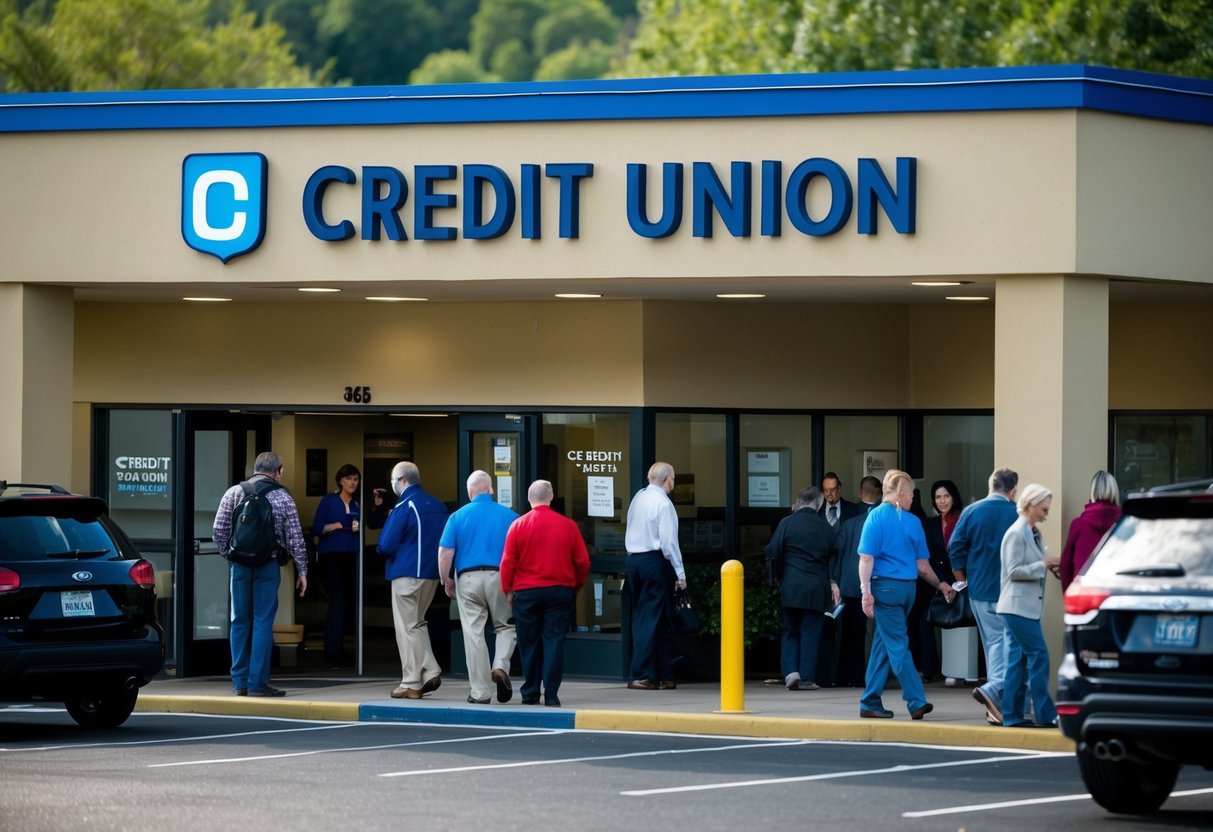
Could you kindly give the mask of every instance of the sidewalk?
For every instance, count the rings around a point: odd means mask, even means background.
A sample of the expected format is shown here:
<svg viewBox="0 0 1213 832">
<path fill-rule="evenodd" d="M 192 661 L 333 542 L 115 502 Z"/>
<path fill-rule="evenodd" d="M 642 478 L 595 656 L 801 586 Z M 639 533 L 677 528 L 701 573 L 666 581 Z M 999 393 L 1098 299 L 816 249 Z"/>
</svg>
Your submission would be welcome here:
<svg viewBox="0 0 1213 832">
<path fill-rule="evenodd" d="M 883 703 L 897 714 L 894 719 L 859 719 L 857 689 L 843 688 L 793 692 L 755 680 L 745 683 L 744 713 L 718 713 L 721 705 L 719 684 L 700 682 L 680 683 L 675 691 L 631 691 L 623 681 L 565 679 L 559 694 L 564 707 L 521 706 L 517 693 L 518 679 L 514 679 L 515 697 L 508 704 L 473 705 L 467 703 L 467 679 L 444 675 L 442 688 L 420 701 L 390 699 L 389 693 L 400 680 L 381 676 L 327 675 L 274 677 L 273 684 L 288 692 L 285 698 L 234 697 L 228 676 L 156 680 L 141 690 L 137 706 L 139 711 L 271 716 L 322 720 L 373 721 L 492 725 L 502 727 L 611 730 L 710 734 L 732 736 L 893 742 L 1071 752 L 1074 745 L 1056 730 L 1002 728 L 986 724 L 982 707 L 972 699 L 971 687 L 950 688 L 938 682 L 927 686 L 927 694 L 935 709 L 921 721 L 911 721 L 897 688 L 887 689 Z"/>
</svg>

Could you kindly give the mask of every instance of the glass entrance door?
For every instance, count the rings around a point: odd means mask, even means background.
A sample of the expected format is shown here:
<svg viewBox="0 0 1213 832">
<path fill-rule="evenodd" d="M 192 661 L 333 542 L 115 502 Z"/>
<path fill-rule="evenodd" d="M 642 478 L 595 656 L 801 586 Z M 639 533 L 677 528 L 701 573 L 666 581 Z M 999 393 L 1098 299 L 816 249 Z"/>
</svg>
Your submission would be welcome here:
<svg viewBox="0 0 1213 832">
<path fill-rule="evenodd" d="M 537 465 L 534 436 L 537 417 L 532 415 L 511 415 L 465 414 L 460 416 L 459 469 L 459 503 L 467 503 L 466 490 L 463 486 L 472 470 L 485 470 L 493 477 L 495 500 L 520 514 L 525 513 L 529 508 L 526 498 L 527 489 L 536 476 Z"/>
<path fill-rule="evenodd" d="M 175 498 L 177 589 L 181 602 L 175 605 L 178 675 L 185 676 L 226 673 L 230 667 L 229 634 L 229 569 L 211 539 L 215 513 L 223 493 L 232 485 L 249 477 L 256 454 L 270 447 L 271 418 L 269 414 L 188 411 L 180 414 L 176 444 L 181 462 L 175 469 Z"/>
</svg>

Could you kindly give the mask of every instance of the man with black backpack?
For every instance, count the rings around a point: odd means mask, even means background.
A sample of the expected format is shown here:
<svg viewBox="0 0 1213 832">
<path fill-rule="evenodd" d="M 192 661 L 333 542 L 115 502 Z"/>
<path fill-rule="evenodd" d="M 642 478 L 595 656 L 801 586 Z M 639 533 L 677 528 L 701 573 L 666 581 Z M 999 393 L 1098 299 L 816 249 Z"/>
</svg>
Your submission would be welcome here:
<svg viewBox="0 0 1213 832">
<path fill-rule="evenodd" d="M 285 691 L 269 686 L 274 620 L 277 612 L 280 568 L 293 559 L 296 565 L 296 588 L 302 598 L 307 586 L 307 556 L 296 505 L 289 493 L 280 483 L 284 468 L 282 458 L 273 452 L 263 452 L 254 460 L 254 477 L 227 490 L 221 499 L 213 526 L 213 540 L 230 565 L 231 621 L 230 626 L 231 672 L 234 695 L 284 697 Z"/>
</svg>

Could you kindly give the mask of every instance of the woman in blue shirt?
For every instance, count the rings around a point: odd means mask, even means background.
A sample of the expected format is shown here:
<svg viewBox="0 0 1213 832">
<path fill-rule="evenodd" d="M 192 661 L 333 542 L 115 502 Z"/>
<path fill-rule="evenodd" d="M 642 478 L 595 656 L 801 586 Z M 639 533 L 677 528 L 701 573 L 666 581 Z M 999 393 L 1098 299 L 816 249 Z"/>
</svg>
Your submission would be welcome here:
<svg viewBox="0 0 1213 832">
<path fill-rule="evenodd" d="M 325 625 L 324 654 L 326 664 L 337 668 L 345 662 L 343 651 L 344 628 L 350 602 L 355 595 L 354 586 L 360 547 L 359 540 L 360 508 L 356 498 L 361 478 L 359 469 L 351 464 L 344 464 L 338 470 L 334 478 L 339 489 L 323 498 L 317 508 L 311 532 L 318 538 L 316 550 L 321 583 L 328 597 L 328 606 Z"/>
<path fill-rule="evenodd" d="M 915 599 L 915 582 L 918 576 L 944 593 L 950 603 L 956 595 L 951 586 L 937 578 L 930 565 L 928 549 L 921 522 L 910 510 L 913 498 L 913 480 L 906 472 L 890 468 L 883 480 L 883 503 L 868 513 L 861 535 L 859 547 L 859 573 L 864 614 L 875 619 L 875 629 L 866 675 L 865 689 L 860 700 L 860 716 L 864 718 L 892 718 L 894 714 L 882 705 L 882 693 L 891 669 L 898 679 L 911 717 L 917 721 L 934 709 L 926 699 L 923 684 L 911 657 L 907 629 L 907 619 Z"/>
</svg>

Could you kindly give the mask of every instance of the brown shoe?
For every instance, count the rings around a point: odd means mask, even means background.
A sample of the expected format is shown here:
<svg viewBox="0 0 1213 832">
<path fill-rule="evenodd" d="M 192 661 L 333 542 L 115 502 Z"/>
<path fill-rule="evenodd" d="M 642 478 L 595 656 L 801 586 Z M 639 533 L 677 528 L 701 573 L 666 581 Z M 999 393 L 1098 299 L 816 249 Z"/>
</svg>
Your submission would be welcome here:
<svg viewBox="0 0 1213 832">
<path fill-rule="evenodd" d="M 425 680 L 420 690 L 420 694 L 430 693 L 435 691 L 440 688 L 442 681 L 440 674 L 434 676 L 427 680 Z"/>
<path fill-rule="evenodd" d="M 418 690 L 409 688 L 404 685 L 400 685 L 389 694 L 393 699 L 400 699 L 404 698 L 411 699 L 421 699 L 423 695 L 423 689 Z"/>
<path fill-rule="evenodd" d="M 933 712 L 933 704 L 928 702 L 919 708 L 914 709 L 910 711 L 911 720 L 920 720 L 927 714 Z"/>
<path fill-rule="evenodd" d="M 659 689 L 658 684 L 652 681 L 643 679 L 639 679 L 635 680 L 632 680 L 627 683 L 627 688 L 635 690 L 655 690 Z"/>
<path fill-rule="evenodd" d="M 504 703 L 511 701 L 513 693 L 511 682 L 507 672 L 504 669 L 499 668 L 492 670 L 491 679 L 496 683 L 497 689 L 497 702 Z"/>
<path fill-rule="evenodd" d="M 677 689 L 677 682 L 674 680 L 663 680 L 659 682 L 659 686 L 661 690 L 672 690 Z"/>
</svg>

